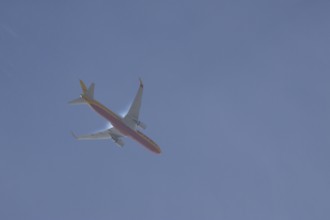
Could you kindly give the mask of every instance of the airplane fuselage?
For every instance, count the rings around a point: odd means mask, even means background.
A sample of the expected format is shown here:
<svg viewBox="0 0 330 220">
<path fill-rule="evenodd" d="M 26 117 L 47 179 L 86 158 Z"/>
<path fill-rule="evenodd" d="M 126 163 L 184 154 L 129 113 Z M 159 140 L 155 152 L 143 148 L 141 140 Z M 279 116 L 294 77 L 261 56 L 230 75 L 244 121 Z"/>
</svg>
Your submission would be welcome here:
<svg viewBox="0 0 330 220">
<path fill-rule="evenodd" d="M 87 97 L 83 96 L 82 96 L 93 110 L 94 110 L 103 117 L 111 123 L 120 133 L 133 139 L 139 143 L 155 153 L 161 153 L 160 147 L 152 140 L 144 134 L 141 132 L 132 128 L 125 124 L 125 123 L 122 119 L 122 118 L 106 107 L 99 102 L 94 99 L 92 100 Z"/>
</svg>

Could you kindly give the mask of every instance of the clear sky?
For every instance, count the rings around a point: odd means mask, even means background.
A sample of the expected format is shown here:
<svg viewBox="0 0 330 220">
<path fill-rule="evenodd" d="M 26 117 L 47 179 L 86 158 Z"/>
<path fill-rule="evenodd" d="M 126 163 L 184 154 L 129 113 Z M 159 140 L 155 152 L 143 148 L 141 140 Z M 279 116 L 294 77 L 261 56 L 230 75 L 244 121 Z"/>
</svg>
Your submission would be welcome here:
<svg viewBox="0 0 330 220">
<path fill-rule="evenodd" d="M 330 1 L 326 0 L 224 0 L 170 0 L 166 1 L 144 0 L 47 1 L 1 0 L 0 5 L 0 124 L 0 220 L 45 220 L 134 219 L 231 220 L 250 219 L 291 220 L 330 219 L 330 44 Z M 159 156 L 127 138 L 125 148 L 119 148 L 111 141 L 75 141 L 70 134 L 71 129 L 80 135 L 101 130 L 107 126 L 106 121 L 86 106 L 71 106 L 66 103 L 80 94 L 79 78 L 87 83 L 96 82 L 95 98 L 116 112 L 124 112 L 136 94 L 139 76 L 144 80 L 145 88 L 140 118 L 149 126 L 145 133 L 157 142 L 164 152 Z"/>
</svg>

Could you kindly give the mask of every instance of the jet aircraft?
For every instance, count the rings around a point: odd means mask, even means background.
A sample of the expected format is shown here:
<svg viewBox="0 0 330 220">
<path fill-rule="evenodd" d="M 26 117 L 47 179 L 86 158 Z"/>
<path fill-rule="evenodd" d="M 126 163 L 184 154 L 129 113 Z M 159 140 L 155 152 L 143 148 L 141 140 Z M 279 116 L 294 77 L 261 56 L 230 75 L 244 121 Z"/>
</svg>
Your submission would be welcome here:
<svg viewBox="0 0 330 220">
<path fill-rule="evenodd" d="M 118 146 L 123 147 L 124 143 L 122 139 L 124 137 L 129 137 L 136 141 L 148 149 L 157 154 L 161 153 L 160 147 L 152 140 L 140 131 L 139 128 L 145 129 L 146 125 L 139 120 L 139 113 L 142 99 L 143 89 L 143 83 L 140 78 L 140 85 L 137 92 L 135 97 L 131 105 L 127 114 L 123 117 L 115 113 L 94 99 L 94 90 L 95 84 L 93 83 L 87 88 L 84 82 L 80 79 L 80 85 L 82 89 L 82 93 L 79 98 L 73 100 L 68 103 L 73 104 L 88 104 L 89 106 L 113 125 L 113 127 L 100 132 L 85 135 L 77 136 L 72 132 L 72 135 L 78 140 L 87 140 L 108 139 L 112 139 Z"/>
</svg>

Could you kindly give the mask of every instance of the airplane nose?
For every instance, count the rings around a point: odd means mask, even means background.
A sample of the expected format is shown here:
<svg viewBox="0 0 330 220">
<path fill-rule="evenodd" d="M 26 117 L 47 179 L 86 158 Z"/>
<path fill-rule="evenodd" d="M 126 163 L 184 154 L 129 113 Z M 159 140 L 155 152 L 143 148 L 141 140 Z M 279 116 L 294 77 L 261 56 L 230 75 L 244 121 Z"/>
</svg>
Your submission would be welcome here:
<svg viewBox="0 0 330 220">
<path fill-rule="evenodd" d="M 161 152 L 161 149 L 158 147 L 154 149 L 154 152 L 158 154 L 162 153 Z"/>
</svg>

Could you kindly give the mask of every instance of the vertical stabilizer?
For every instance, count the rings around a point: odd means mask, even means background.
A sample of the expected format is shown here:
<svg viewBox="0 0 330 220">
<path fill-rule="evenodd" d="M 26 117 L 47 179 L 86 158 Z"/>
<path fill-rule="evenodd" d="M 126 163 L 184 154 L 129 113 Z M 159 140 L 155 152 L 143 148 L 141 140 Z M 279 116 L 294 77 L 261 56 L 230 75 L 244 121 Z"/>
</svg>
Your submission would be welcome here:
<svg viewBox="0 0 330 220">
<path fill-rule="evenodd" d="M 89 87 L 87 91 L 87 96 L 92 99 L 93 99 L 94 95 L 94 89 L 95 85 L 93 82 Z"/>
<path fill-rule="evenodd" d="M 87 88 L 85 84 L 81 79 L 80 81 L 80 85 L 82 89 L 84 95 L 85 93 L 86 95 L 87 89 Z"/>
<path fill-rule="evenodd" d="M 87 88 L 85 84 L 82 80 L 80 80 L 80 84 L 83 92 L 83 95 L 85 95 L 92 99 L 93 99 L 94 95 L 94 90 L 95 84 L 93 83 L 90 85 L 88 89 Z"/>
<path fill-rule="evenodd" d="M 69 102 L 71 104 L 86 104 L 85 98 L 88 97 L 89 99 L 93 99 L 94 95 L 94 90 L 95 84 L 93 83 L 90 85 L 88 89 L 87 88 L 85 84 L 81 79 L 80 81 L 80 85 L 82 89 L 82 93 L 83 92 L 80 97 Z"/>
</svg>

